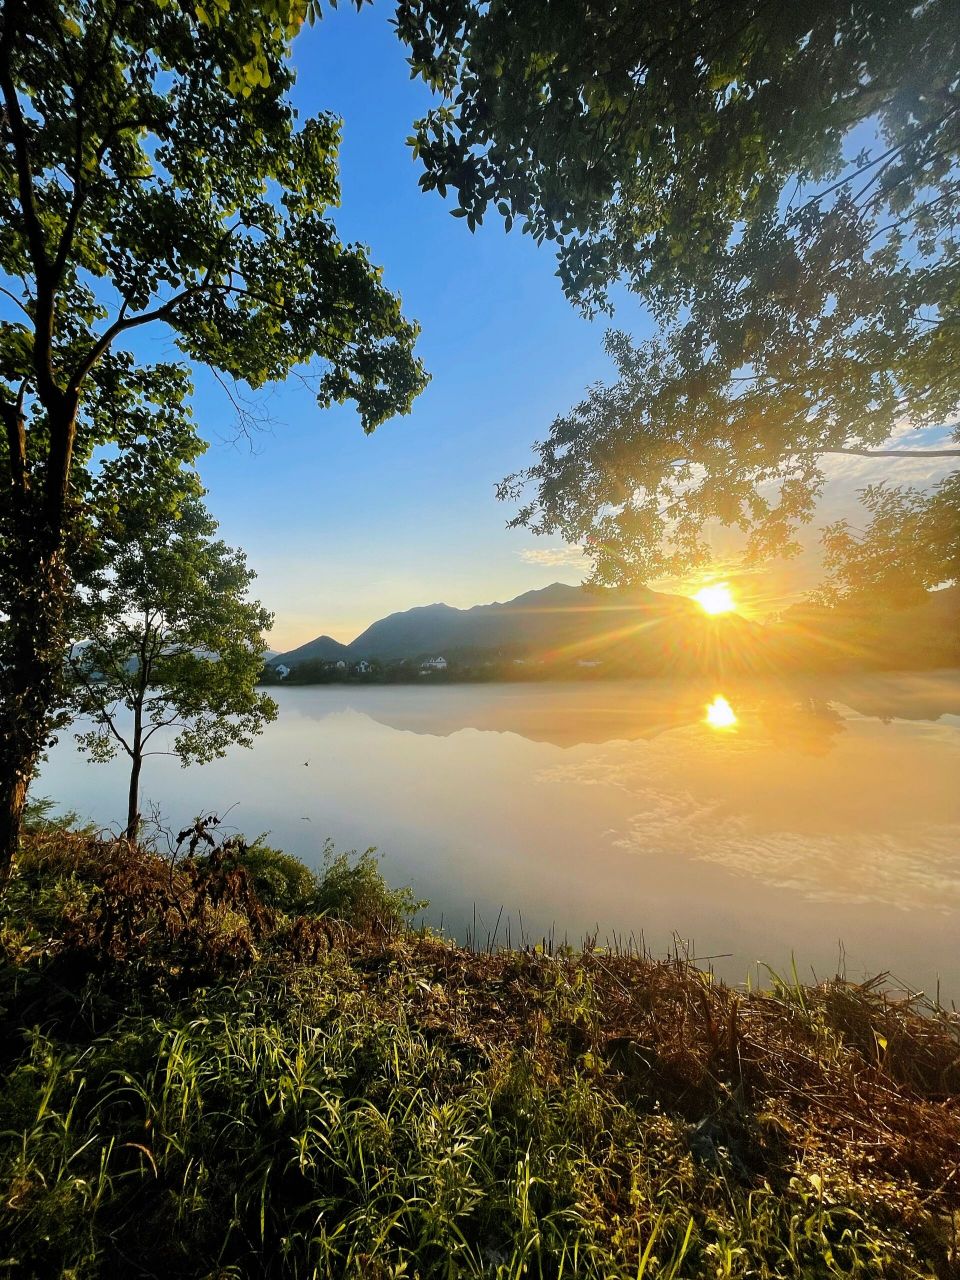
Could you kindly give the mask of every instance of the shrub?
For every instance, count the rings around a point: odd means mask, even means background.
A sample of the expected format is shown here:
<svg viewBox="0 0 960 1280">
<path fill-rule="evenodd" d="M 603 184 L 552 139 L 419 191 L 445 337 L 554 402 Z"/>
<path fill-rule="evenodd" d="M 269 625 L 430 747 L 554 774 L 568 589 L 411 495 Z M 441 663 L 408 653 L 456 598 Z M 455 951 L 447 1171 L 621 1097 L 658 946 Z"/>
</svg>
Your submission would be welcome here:
<svg viewBox="0 0 960 1280">
<path fill-rule="evenodd" d="M 75 810 L 69 810 L 62 814 L 56 813 L 56 802 L 50 797 L 39 796 L 29 798 L 24 810 L 23 829 L 28 834 L 44 834 L 69 832 L 92 836 L 95 826 L 88 820 L 83 820 Z"/>
<path fill-rule="evenodd" d="M 416 913 L 423 910 L 429 903 L 415 898 L 411 887 L 391 889 L 381 874 L 376 849 L 372 847 L 359 854 L 354 851 L 336 854 L 331 840 L 325 844 L 323 870 L 318 879 L 316 895 L 313 904 L 313 911 L 337 917 L 360 929 L 375 927 L 391 932 L 402 929 Z"/>
<path fill-rule="evenodd" d="M 376 848 L 371 847 L 359 854 L 355 851 L 337 853 L 332 840 L 324 842 L 322 869 L 315 871 L 293 856 L 271 847 L 260 836 L 252 845 L 238 847 L 237 860 L 250 876 L 256 893 L 264 905 L 291 915 L 331 916 L 361 930 L 373 928 L 394 932 L 408 924 L 414 915 L 428 905 L 426 901 L 417 899 L 409 887 L 392 889 L 381 874 Z"/>
<path fill-rule="evenodd" d="M 264 844 L 260 836 L 255 842 L 241 850 L 238 860 L 251 876 L 256 893 L 264 904 L 288 914 L 301 914 L 313 910 L 319 883 L 318 875 L 297 858 Z"/>
</svg>

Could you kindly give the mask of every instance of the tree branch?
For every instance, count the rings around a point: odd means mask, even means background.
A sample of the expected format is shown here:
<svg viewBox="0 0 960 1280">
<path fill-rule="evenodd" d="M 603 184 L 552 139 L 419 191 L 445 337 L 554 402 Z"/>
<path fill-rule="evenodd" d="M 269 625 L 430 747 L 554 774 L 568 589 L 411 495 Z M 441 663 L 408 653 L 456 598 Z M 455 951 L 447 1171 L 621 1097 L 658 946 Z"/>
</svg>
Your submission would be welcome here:
<svg viewBox="0 0 960 1280">
<path fill-rule="evenodd" d="M 0 285 L 0 294 L 4 295 L 12 301 L 32 322 L 34 318 L 20 299 L 11 291 Z"/>
<path fill-rule="evenodd" d="M 947 458 L 960 458 L 960 447 L 952 449 L 899 449 L 877 450 L 850 448 L 823 449 L 824 454 L 839 454 L 843 455 L 882 458 L 903 458 L 924 459 Z"/>
<path fill-rule="evenodd" d="M 178 295 L 158 308 L 129 317 L 120 316 L 100 337 L 77 367 L 71 376 L 69 384 L 72 390 L 77 391 L 84 378 L 94 366 L 99 358 L 106 352 L 118 336 L 131 329 L 151 322 L 157 319 L 166 319 L 171 311 L 190 291 Z"/>
<path fill-rule="evenodd" d="M 0 415 L 3 419 L 10 459 L 11 481 L 15 489 L 21 494 L 25 494 L 29 488 L 29 482 L 26 464 L 26 437 L 23 413 L 23 398 L 27 383 L 25 378 L 22 383 L 15 404 L 5 400 L 0 401 Z"/>
<path fill-rule="evenodd" d="M 127 331 L 159 319 L 170 319 L 173 313 L 182 302 L 207 288 L 214 274 L 214 266 L 212 262 L 199 282 L 182 290 L 166 302 L 150 311 L 143 312 L 127 317 L 123 307 L 117 320 L 104 332 L 77 367 L 69 382 L 70 390 L 77 391 L 83 379 L 117 337 Z"/>
<path fill-rule="evenodd" d="M 106 700 L 97 693 L 95 684 L 89 679 L 75 658 L 71 654 L 68 658 L 68 663 L 77 679 L 94 703 L 98 710 L 98 717 L 101 724 L 107 727 L 129 756 L 133 757 L 133 751 L 125 739 L 119 732 L 115 725 L 114 717 L 108 708 Z"/>
<path fill-rule="evenodd" d="M 49 264 L 46 254 L 43 229 L 37 210 L 33 185 L 33 176 L 29 156 L 26 126 L 11 71 L 10 58 L 14 38 L 15 24 L 12 11 L 19 6 L 8 0 L 4 7 L 4 29 L 0 45 L 0 88 L 3 94 L 6 118 L 14 144 L 14 159 L 21 210 L 31 258 L 38 283 L 47 279 L 49 272 Z"/>
<path fill-rule="evenodd" d="M 176 714 L 169 719 L 159 718 L 151 721 L 151 728 L 143 735 L 142 742 L 144 746 L 160 729 L 171 727 L 186 727 L 180 716 Z M 156 754 L 175 754 L 174 752 L 165 752 L 155 753 Z"/>
</svg>

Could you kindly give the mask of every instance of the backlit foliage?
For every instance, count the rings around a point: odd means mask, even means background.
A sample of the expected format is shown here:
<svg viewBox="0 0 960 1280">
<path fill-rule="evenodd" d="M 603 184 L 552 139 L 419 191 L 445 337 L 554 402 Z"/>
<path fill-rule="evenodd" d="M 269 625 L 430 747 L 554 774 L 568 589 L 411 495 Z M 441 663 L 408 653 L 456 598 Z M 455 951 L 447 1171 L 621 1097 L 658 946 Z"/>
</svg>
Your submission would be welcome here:
<svg viewBox="0 0 960 1280">
<path fill-rule="evenodd" d="M 403 0 L 397 21 L 414 69 L 445 97 L 420 123 L 411 142 L 424 167 L 422 187 L 454 192 L 460 214 L 471 227 L 495 210 L 506 224 L 557 244 L 558 272 L 568 297 L 589 311 L 607 306 L 616 281 L 641 294 L 661 327 L 657 338 L 639 344 L 617 333 L 607 339 L 617 376 L 551 425 L 531 468 L 505 481 L 501 495 L 521 502 L 515 522 L 588 546 L 601 582 L 616 583 L 690 571 L 710 556 L 704 528 L 714 521 L 740 528 L 754 557 L 792 550 L 796 528 L 811 519 L 824 481 L 824 455 L 878 451 L 905 426 L 929 429 L 949 457 L 960 456 L 953 425 L 960 400 L 960 244 L 955 217 L 960 188 L 960 9 L 950 0 L 911 5 L 894 0 L 773 6 L 757 0 L 626 6 L 617 2 Z M 889 456 L 911 456 L 901 444 Z"/>
</svg>

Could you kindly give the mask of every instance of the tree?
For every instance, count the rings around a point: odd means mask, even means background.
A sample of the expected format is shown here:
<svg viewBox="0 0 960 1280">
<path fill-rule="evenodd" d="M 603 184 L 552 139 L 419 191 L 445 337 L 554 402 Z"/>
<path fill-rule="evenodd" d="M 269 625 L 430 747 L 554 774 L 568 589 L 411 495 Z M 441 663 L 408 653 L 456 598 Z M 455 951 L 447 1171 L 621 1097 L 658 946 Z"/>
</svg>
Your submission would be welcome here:
<svg viewBox="0 0 960 1280">
<path fill-rule="evenodd" d="M 230 744 L 247 745 L 276 714 L 276 705 L 255 687 L 263 663 L 264 635 L 273 617 L 247 593 L 254 576 L 242 553 L 215 539 L 217 525 L 205 509 L 198 475 L 170 458 L 184 451 L 190 431 L 181 414 L 173 413 L 151 431 L 147 448 L 131 440 L 103 466 L 92 485 L 91 506 L 100 514 L 95 561 L 84 573 L 74 616 L 80 639 L 69 651 L 71 709 L 95 723 L 76 737 L 97 762 L 123 752 L 131 759 L 126 834 L 133 841 L 139 829 L 140 779 L 144 758 L 157 752 L 158 734 L 175 732 L 171 749 L 184 766 L 223 755 Z"/>
<path fill-rule="evenodd" d="M 110 418 L 98 412 L 101 395 L 120 403 L 136 367 L 128 344 L 145 325 L 165 326 L 185 356 L 254 388 L 316 361 L 318 404 L 355 400 L 365 431 L 408 408 L 426 379 L 412 349 L 417 335 L 361 246 L 343 246 L 327 213 L 338 202 L 337 159 L 340 123 L 328 114 L 298 123 L 289 95 L 293 80 L 287 48 L 308 10 L 304 0 L 53 0 L 3 0 L 0 16 L 0 286 L 11 316 L 0 323 L 0 474 L 3 488 L 0 583 L 0 883 L 16 848 L 26 789 L 52 725 L 61 685 L 72 562 L 78 539 L 78 496 L 71 488 L 82 453 L 110 439 Z"/>
<path fill-rule="evenodd" d="M 895 606 L 916 604 L 931 590 L 960 579 L 960 472 L 951 473 L 928 493 L 909 487 L 872 484 L 863 493 L 863 505 L 870 517 L 866 527 L 858 530 L 847 518 L 826 526 L 823 538 L 828 579 L 818 596 L 825 604 L 881 597 Z"/>
<path fill-rule="evenodd" d="M 950 0 L 914 5 L 898 0 L 821 0 L 807 5 L 771 5 L 762 0 L 674 0 L 652 7 L 588 0 L 402 0 L 397 23 L 414 69 L 446 98 L 419 123 L 412 142 L 425 167 L 421 186 L 457 192 L 457 214 L 474 227 L 494 206 L 507 225 L 558 244 L 558 272 L 567 295 L 588 312 L 609 306 L 609 286 L 620 279 L 646 300 L 662 332 L 639 346 L 617 333 L 608 339 L 619 377 L 613 385 L 592 388 L 581 406 L 555 420 L 532 468 L 504 482 L 502 496 L 522 498 L 516 522 L 587 544 L 600 581 L 617 583 L 690 568 L 707 558 L 703 527 L 714 519 L 743 528 L 755 554 L 788 550 L 797 524 L 811 519 L 824 478 L 822 459 L 832 453 L 904 458 L 918 452 L 894 441 L 907 428 L 933 428 L 939 457 L 960 457 L 954 419 L 960 399 L 960 237 L 955 215 L 960 188 L 960 12 Z"/>
</svg>

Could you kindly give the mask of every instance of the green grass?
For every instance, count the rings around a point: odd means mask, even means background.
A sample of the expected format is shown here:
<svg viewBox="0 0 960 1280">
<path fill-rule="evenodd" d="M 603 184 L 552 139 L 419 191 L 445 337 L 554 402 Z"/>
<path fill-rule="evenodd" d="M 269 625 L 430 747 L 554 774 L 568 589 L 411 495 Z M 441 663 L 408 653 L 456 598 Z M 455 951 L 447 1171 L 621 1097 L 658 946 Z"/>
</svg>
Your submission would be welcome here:
<svg viewBox="0 0 960 1280">
<path fill-rule="evenodd" d="M 523 1277 L 616 1280 L 717 1277 L 956 1277 L 960 1194 L 960 1029 L 953 1014 L 889 997 L 880 984 L 808 986 L 776 978 L 767 992 L 733 992 L 685 963 L 598 952 L 475 954 L 405 925 L 417 904 L 385 886 L 372 856 L 331 858 L 318 876 L 265 849 L 234 850 L 171 869 L 161 858 L 46 828 L 30 837 L 0 911 L 3 1090 L 0 1094 L 0 1276 L 19 1277 Z"/>
</svg>

